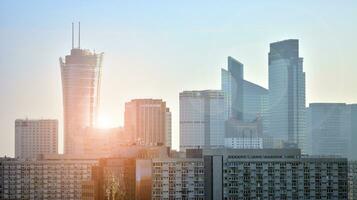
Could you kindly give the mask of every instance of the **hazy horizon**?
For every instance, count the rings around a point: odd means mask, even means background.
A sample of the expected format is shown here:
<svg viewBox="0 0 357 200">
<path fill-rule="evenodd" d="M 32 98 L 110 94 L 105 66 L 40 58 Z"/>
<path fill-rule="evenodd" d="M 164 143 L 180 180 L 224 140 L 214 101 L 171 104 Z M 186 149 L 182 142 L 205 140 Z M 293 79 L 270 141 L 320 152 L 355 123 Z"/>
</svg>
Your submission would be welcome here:
<svg viewBox="0 0 357 200">
<path fill-rule="evenodd" d="M 0 110 L 0 156 L 14 156 L 14 121 L 19 118 L 47 118 L 59 120 L 60 153 L 63 145 L 62 90 L 59 58 L 69 54 L 71 47 L 71 23 L 81 21 L 81 48 L 104 52 L 101 91 L 101 116 L 107 119 L 107 126 L 123 126 L 124 103 L 135 98 L 148 98 L 163 99 L 171 110 L 173 126 L 173 147 L 178 148 L 179 120 L 179 92 L 186 90 L 220 89 L 220 68 L 226 68 L 226 57 L 232 56 L 244 64 L 245 79 L 267 88 L 268 84 L 268 59 L 269 43 L 292 38 L 300 40 L 300 56 L 304 58 L 304 70 L 306 74 L 306 105 L 312 102 L 336 102 L 357 103 L 356 73 L 357 33 L 357 2 L 351 1 L 338 2 L 314 1 L 285 2 L 281 1 L 260 2 L 226 1 L 222 4 L 211 1 L 185 1 L 175 2 L 158 1 L 154 2 L 107 1 L 98 3 L 94 1 L 71 1 L 67 0 L 60 3 L 49 1 L 0 1 L 0 67 L 1 71 L 0 84 L 1 99 Z"/>
</svg>

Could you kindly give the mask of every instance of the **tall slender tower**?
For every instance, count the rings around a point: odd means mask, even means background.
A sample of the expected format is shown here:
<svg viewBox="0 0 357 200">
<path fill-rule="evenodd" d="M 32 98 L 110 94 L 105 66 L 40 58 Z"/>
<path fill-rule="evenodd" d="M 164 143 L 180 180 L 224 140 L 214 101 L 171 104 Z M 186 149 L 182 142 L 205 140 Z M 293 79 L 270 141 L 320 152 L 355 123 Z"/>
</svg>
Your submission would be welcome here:
<svg viewBox="0 0 357 200">
<path fill-rule="evenodd" d="M 305 74 L 303 71 L 303 58 L 299 57 L 299 41 L 295 39 L 291 39 L 270 44 L 269 61 L 269 100 L 270 104 L 269 108 L 270 116 L 270 125 L 269 132 L 273 137 L 277 141 L 291 145 L 296 146 L 304 150 L 305 124 Z"/>
<path fill-rule="evenodd" d="M 101 66 L 103 53 L 97 54 L 94 52 L 80 48 L 80 23 L 78 29 L 78 47 L 74 47 L 74 26 L 72 23 L 72 47 L 70 55 L 65 56 L 65 61 L 60 57 L 60 64 L 62 81 L 63 101 L 64 123 L 64 153 L 69 154 L 82 154 L 82 143 L 84 135 L 84 128 L 93 126 L 96 119 L 97 111 L 99 106 Z"/>
</svg>

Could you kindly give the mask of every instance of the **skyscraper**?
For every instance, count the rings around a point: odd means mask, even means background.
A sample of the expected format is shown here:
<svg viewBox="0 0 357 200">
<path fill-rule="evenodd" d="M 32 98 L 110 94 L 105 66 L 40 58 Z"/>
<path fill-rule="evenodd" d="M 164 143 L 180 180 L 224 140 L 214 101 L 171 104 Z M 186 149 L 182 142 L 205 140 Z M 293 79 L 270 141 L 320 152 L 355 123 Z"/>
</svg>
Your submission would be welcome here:
<svg viewBox="0 0 357 200">
<path fill-rule="evenodd" d="M 166 107 L 166 103 L 160 99 L 135 99 L 125 104 L 125 128 L 126 134 L 131 134 L 133 141 L 140 144 L 147 145 L 165 145 L 166 141 L 166 130 L 168 130 L 166 121 L 167 111 Z"/>
<path fill-rule="evenodd" d="M 357 160 L 357 153 L 356 155 L 357 149 L 357 104 L 351 104 L 349 105 L 350 117 L 349 122 L 350 126 L 349 151 L 349 159 L 353 160 Z"/>
<path fill-rule="evenodd" d="M 262 118 L 264 129 L 266 125 L 267 126 L 265 121 L 267 121 L 267 115 L 269 100 L 269 91 L 265 88 L 254 83 L 244 80 L 243 85 L 244 90 L 243 97 L 243 120 L 247 122 L 252 121 L 253 121 L 258 117 Z"/>
<path fill-rule="evenodd" d="M 357 156 L 356 157 L 357 131 L 357 104 L 335 103 L 311 103 L 307 109 L 307 130 L 306 143 L 310 154 L 325 155 L 337 155 L 347 157 L 351 160 L 356 160 Z"/>
<path fill-rule="evenodd" d="M 165 144 L 166 146 L 172 148 L 172 116 L 169 108 L 166 108 L 165 123 L 165 142 L 166 140 Z"/>
<path fill-rule="evenodd" d="M 244 89 L 243 82 L 244 81 L 243 76 L 243 64 L 238 61 L 232 57 L 229 56 L 227 59 L 228 65 L 228 70 L 221 69 L 221 88 L 225 95 L 225 108 L 227 119 L 232 117 L 239 120 L 243 120 L 243 93 Z"/>
<path fill-rule="evenodd" d="M 71 54 L 66 56 L 64 61 L 61 57 L 60 60 L 60 64 L 62 80 L 63 98 L 64 124 L 64 153 L 75 154 L 82 154 L 82 146 L 81 142 L 84 135 L 84 128 L 93 126 L 94 125 L 99 104 L 101 67 L 103 53 L 99 54 L 80 48 L 80 41 L 78 41 L 78 47 L 74 48 L 74 42 L 72 37 L 72 44 Z M 73 37 L 73 25 L 72 27 L 72 35 Z"/>
<path fill-rule="evenodd" d="M 58 154 L 58 120 L 43 119 L 39 120 L 20 119 L 16 119 L 15 122 L 15 157 L 18 158 L 29 159 L 33 159 L 37 158 L 41 154 Z"/>
<path fill-rule="evenodd" d="M 307 110 L 309 122 L 306 124 L 309 124 L 307 131 L 308 136 L 309 146 L 311 150 L 311 154 L 316 155 L 337 155 L 347 157 L 348 153 L 348 149 L 350 125 L 349 108 L 345 103 L 311 103 Z"/>
<path fill-rule="evenodd" d="M 269 133 L 275 140 L 295 146 L 297 145 L 299 148 L 304 149 L 305 109 L 305 74 L 303 71 L 303 58 L 299 57 L 299 41 L 295 39 L 291 39 L 273 43 L 270 44 L 269 61 L 269 121 Z"/>
<path fill-rule="evenodd" d="M 184 150 L 188 148 L 201 147 L 218 147 L 224 145 L 224 135 L 225 131 L 224 126 L 225 117 L 224 106 L 224 96 L 222 91 L 218 90 L 204 90 L 202 91 L 185 91 L 180 93 L 180 150 Z"/>
<path fill-rule="evenodd" d="M 228 70 L 221 69 L 221 88 L 224 94 L 225 108 L 225 119 L 230 121 L 226 125 L 226 137 L 230 138 L 232 134 L 233 135 L 241 135 L 237 132 L 229 132 L 231 131 L 240 129 L 238 127 L 244 124 L 251 123 L 252 126 L 256 126 L 255 122 L 259 117 L 259 121 L 261 121 L 261 125 L 263 135 L 266 135 L 268 131 L 268 119 L 267 115 L 268 107 L 269 91 L 266 89 L 258 85 L 243 79 L 244 75 L 243 70 L 244 72 L 243 65 L 232 57 L 228 57 Z M 255 127 L 256 130 L 259 127 Z"/>
</svg>

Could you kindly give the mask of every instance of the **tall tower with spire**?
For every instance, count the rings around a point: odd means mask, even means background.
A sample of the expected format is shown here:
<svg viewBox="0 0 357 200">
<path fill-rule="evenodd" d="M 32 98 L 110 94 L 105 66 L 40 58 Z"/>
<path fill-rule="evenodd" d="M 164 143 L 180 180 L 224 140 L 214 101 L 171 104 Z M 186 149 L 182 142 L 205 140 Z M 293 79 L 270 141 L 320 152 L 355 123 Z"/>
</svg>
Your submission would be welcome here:
<svg viewBox="0 0 357 200">
<path fill-rule="evenodd" d="M 100 85 L 102 62 L 103 53 L 97 54 L 85 49 L 81 49 L 80 44 L 80 23 L 78 23 L 78 46 L 75 47 L 74 25 L 72 22 L 72 47 L 70 55 L 65 56 L 65 59 L 60 58 L 60 63 L 62 83 L 64 127 L 64 154 L 82 154 L 82 143 L 85 132 L 83 130 L 87 127 L 93 126 L 96 120 L 97 112 L 99 107 L 100 93 Z"/>
</svg>

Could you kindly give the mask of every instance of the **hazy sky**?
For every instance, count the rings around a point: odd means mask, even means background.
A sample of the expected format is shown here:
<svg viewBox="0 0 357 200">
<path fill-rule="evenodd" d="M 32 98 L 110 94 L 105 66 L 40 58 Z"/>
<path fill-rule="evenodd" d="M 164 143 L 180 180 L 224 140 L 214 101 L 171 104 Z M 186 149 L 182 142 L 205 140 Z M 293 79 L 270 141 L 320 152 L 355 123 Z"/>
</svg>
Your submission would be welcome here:
<svg viewBox="0 0 357 200">
<path fill-rule="evenodd" d="M 226 66 L 226 57 L 231 55 L 245 64 L 245 79 L 267 87 L 268 73 L 267 56 L 270 42 L 297 37 L 300 41 L 300 54 L 304 59 L 304 71 L 306 72 L 307 102 L 338 102 L 357 103 L 357 1 L 294 1 L 236 1 L 87 1 L 10 1 L 1 0 L 0 5 L 0 155 L 14 155 L 14 119 L 19 118 L 52 118 L 60 120 L 60 144 L 62 148 L 62 95 L 59 58 L 68 54 L 71 47 L 71 22 L 81 21 L 81 46 L 99 52 L 104 52 L 101 98 L 101 115 L 106 117 L 112 126 L 118 126 L 123 124 L 124 103 L 133 98 L 163 98 L 173 112 L 173 129 L 174 147 L 178 147 L 178 110 L 178 93 L 183 90 L 220 89 L 220 68 Z"/>
</svg>

